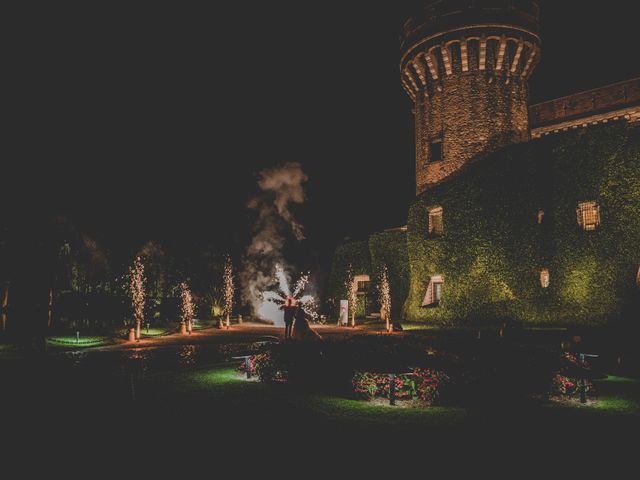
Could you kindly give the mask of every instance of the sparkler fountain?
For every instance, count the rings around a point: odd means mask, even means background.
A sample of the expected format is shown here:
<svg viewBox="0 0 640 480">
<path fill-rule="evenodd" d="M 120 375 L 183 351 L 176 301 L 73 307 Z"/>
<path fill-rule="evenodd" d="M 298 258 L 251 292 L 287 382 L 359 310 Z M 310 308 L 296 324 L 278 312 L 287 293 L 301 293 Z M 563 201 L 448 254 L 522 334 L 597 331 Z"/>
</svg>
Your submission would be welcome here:
<svg viewBox="0 0 640 480">
<path fill-rule="evenodd" d="M 187 283 L 183 281 L 180 285 L 181 301 L 182 301 L 181 308 L 181 334 L 192 334 L 192 321 L 195 311 L 195 307 L 192 295 Z"/>
<path fill-rule="evenodd" d="M 286 304 L 291 306 L 300 305 L 306 314 L 314 320 L 318 318 L 317 309 L 317 305 L 314 297 L 309 294 L 303 294 L 309 282 L 309 274 L 303 274 L 295 284 L 293 290 L 290 287 L 289 281 L 282 267 L 278 264 L 276 267 L 275 279 L 277 284 L 276 290 L 261 292 L 262 301 L 258 309 L 257 314 L 260 319 L 272 321 L 277 326 L 284 326 L 284 313 L 281 307 Z"/>
<path fill-rule="evenodd" d="M 381 308 L 381 317 L 386 323 L 386 328 L 387 332 L 392 332 L 391 315 L 391 293 L 387 267 L 385 264 L 382 268 L 380 278 L 380 284 L 378 288 L 379 292 L 379 301 Z"/>
<path fill-rule="evenodd" d="M 230 257 L 227 257 L 225 264 L 223 281 L 224 285 L 224 311 L 226 318 L 226 324 L 227 330 L 230 326 L 230 319 L 232 312 L 234 300 L 235 289 L 233 269 L 233 265 Z"/>
<path fill-rule="evenodd" d="M 145 283 L 144 266 L 140 257 L 137 257 L 132 265 L 129 269 L 130 277 L 130 290 L 132 297 L 132 303 L 134 314 L 134 318 L 136 323 L 134 339 L 136 340 L 140 340 L 141 333 L 140 331 L 142 323 L 144 319 L 145 295 Z M 130 333 L 130 339 L 132 336 Z"/>
<path fill-rule="evenodd" d="M 351 326 L 355 328 L 355 319 L 357 310 L 358 294 L 358 284 L 351 265 L 349 265 L 346 279 L 345 280 L 345 284 L 346 290 L 348 294 L 348 300 L 349 308 L 351 315 Z"/>
</svg>

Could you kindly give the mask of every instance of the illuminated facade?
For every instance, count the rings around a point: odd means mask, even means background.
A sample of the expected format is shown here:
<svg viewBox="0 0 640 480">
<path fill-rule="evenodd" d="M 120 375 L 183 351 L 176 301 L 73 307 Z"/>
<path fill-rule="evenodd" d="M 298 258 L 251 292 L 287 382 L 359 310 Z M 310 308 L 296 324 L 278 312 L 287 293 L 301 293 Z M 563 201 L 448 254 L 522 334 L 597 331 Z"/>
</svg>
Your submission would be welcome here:
<svg viewBox="0 0 640 480">
<path fill-rule="evenodd" d="M 420 193 L 450 176 L 480 155 L 504 146 L 529 140 L 530 136 L 528 113 L 528 79 L 540 57 L 539 20 L 538 1 L 501 2 L 491 1 L 425 1 L 405 23 L 402 36 L 401 83 L 414 103 L 416 150 L 416 193 Z"/>
<path fill-rule="evenodd" d="M 412 101 L 415 121 L 416 171 L 416 195 L 442 182 L 485 154 L 509 145 L 567 130 L 617 120 L 638 121 L 640 117 L 640 78 L 531 106 L 528 105 L 528 80 L 541 56 L 539 29 L 539 2 L 534 0 L 423 0 L 412 12 L 403 27 L 400 64 L 401 84 Z"/>
<path fill-rule="evenodd" d="M 359 273 L 374 273 L 383 265 L 389 268 L 389 283 L 396 317 L 414 321 L 447 325 L 502 322 L 506 320 L 553 325 L 602 325 L 620 320 L 636 319 L 640 306 L 640 173 L 640 77 L 535 105 L 529 106 L 527 80 L 541 57 L 538 1 L 521 0 L 422 0 L 403 27 L 400 69 L 401 82 L 414 106 L 416 159 L 416 197 L 409 209 L 407 226 L 374 234 L 368 240 L 344 245 L 337 249 L 332 272 L 332 295 L 345 295 L 339 287 L 347 265 L 358 258 Z"/>
</svg>

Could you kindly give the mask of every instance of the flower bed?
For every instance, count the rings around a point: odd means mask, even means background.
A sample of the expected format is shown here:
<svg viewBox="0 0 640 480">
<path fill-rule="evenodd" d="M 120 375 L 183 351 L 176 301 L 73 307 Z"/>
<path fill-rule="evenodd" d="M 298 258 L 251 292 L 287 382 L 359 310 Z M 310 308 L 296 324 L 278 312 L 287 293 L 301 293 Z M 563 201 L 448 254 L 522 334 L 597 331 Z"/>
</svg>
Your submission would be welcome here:
<svg viewBox="0 0 640 480">
<path fill-rule="evenodd" d="M 256 356 L 254 355 L 249 358 L 249 366 L 250 372 L 252 376 L 257 375 L 256 366 Z M 242 361 L 237 368 L 238 373 L 244 375 L 247 373 L 246 362 Z"/>
<path fill-rule="evenodd" d="M 568 399 L 578 398 L 580 394 L 580 390 L 581 386 L 578 379 L 572 378 L 561 373 L 555 373 L 553 379 L 551 394 L 552 396 L 561 397 Z M 588 364 L 586 361 L 581 364 L 577 357 L 573 353 L 565 352 L 562 357 L 570 363 L 582 367 L 588 368 Z M 584 380 L 582 387 L 585 391 L 586 397 L 594 397 L 596 393 L 592 380 Z"/>
<path fill-rule="evenodd" d="M 449 382 L 449 378 L 445 373 L 430 369 L 413 368 L 410 374 L 403 374 L 395 376 L 395 397 L 399 400 L 418 400 L 432 406 L 437 400 L 443 387 Z M 388 398 L 390 394 L 390 383 L 388 374 L 383 374 L 364 372 L 356 372 L 353 378 L 353 387 L 357 397 L 369 399 L 382 397 Z"/>
<path fill-rule="evenodd" d="M 288 375 L 287 371 L 278 365 L 278 363 L 271 351 L 269 351 L 256 355 L 250 357 L 249 362 L 252 375 L 257 375 L 260 380 L 266 383 L 286 383 L 288 379 Z M 246 374 L 246 368 L 244 360 L 237 368 L 238 372 Z"/>
</svg>

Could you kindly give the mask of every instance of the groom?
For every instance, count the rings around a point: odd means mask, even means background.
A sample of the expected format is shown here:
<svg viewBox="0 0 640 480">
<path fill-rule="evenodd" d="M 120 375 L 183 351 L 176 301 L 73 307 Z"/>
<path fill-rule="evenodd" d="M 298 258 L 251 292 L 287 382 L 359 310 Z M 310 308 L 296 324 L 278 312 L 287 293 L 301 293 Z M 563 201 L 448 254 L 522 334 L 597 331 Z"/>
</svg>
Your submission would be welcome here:
<svg viewBox="0 0 640 480">
<path fill-rule="evenodd" d="M 285 334 L 285 339 L 290 339 L 292 334 L 292 329 L 297 309 L 296 301 L 293 297 L 289 296 L 284 304 L 280 308 L 284 310 Z"/>
</svg>

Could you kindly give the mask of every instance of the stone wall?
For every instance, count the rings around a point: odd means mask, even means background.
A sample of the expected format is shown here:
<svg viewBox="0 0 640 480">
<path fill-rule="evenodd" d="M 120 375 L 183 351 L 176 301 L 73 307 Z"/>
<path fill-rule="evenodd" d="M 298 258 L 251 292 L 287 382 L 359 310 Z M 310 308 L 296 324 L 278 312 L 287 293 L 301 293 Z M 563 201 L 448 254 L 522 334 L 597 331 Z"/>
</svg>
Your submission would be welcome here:
<svg viewBox="0 0 640 480">
<path fill-rule="evenodd" d="M 539 138 L 546 135 L 577 128 L 611 121 L 624 120 L 632 122 L 640 120 L 640 78 L 634 78 L 626 81 L 556 99 L 531 106 L 529 112 L 532 138 Z"/>
<path fill-rule="evenodd" d="M 403 86 L 414 102 L 416 142 L 416 193 L 418 194 L 443 181 L 469 163 L 485 154 L 509 145 L 529 140 L 528 97 L 527 81 L 540 55 L 537 37 L 520 30 L 503 27 L 487 26 L 444 33 L 440 36 L 407 52 L 403 57 L 401 65 Z M 431 145 L 434 140 L 441 140 L 442 159 L 438 161 L 432 158 Z"/>
<path fill-rule="evenodd" d="M 530 107 L 530 119 L 532 128 L 542 127 L 552 124 L 557 124 L 564 121 L 582 118 L 595 114 L 614 110 L 634 105 L 640 105 L 640 77 L 622 82 L 560 98 L 534 105 Z"/>
<path fill-rule="evenodd" d="M 497 79 L 483 75 L 460 75 L 443 78 L 443 90 L 418 102 L 415 107 L 416 125 L 416 194 L 421 193 L 430 186 L 439 183 L 481 154 L 494 151 L 504 146 L 529 140 L 527 104 L 527 84 L 521 81 L 513 81 L 507 84 L 502 78 Z M 429 143 L 438 138 L 442 138 L 442 152 L 443 160 L 435 162 L 430 159 Z"/>
</svg>

